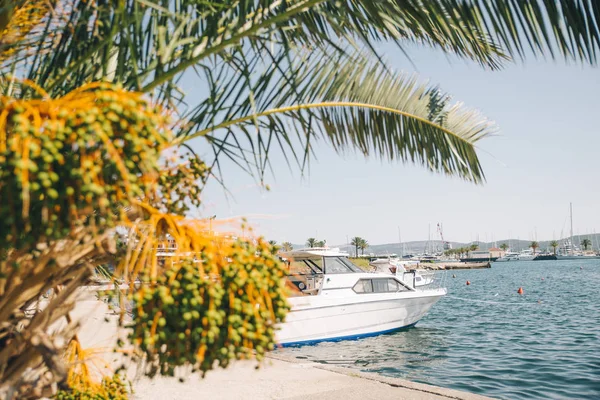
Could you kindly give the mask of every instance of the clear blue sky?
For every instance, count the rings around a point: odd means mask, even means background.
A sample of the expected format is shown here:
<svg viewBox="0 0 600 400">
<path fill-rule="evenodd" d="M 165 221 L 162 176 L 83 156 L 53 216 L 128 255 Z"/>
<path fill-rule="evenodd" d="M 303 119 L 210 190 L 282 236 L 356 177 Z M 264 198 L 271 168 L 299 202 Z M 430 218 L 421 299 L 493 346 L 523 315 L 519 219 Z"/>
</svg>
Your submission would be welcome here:
<svg viewBox="0 0 600 400">
<path fill-rule="evenodd" d="M 546 240 L 568 234 L 568 202 L 574 202 L 574 233 L 585 234 L 600 229 L 600 214 L 598 210 L 600 188 L 598 184 L 600 137 L 600 69 L 531 58 L 523 63 L 509 64 L 501 71 L 492 72 L 481 69 L 478 65 L 453 58 L 430 49 L 410 48 L 409 54 L 420 76 L 453 95 L 453 99 L 480 110 L 499 125 L 501 136 L 484 139 L 479 144 L 479 153 L 488 182 L 479 186 L 431 173 L 414 166 L 387 162 L 351 153 L 338 156 L 325 141 L 315 146 L 316 158 L 312 159 L 309 173 L 303 177 L 298 170 L 291 171 L 280 156 L 274 152 L 272 158 L 274 173 L 265 180 L 272 188 L 268 192 L 258 187 L 254 179 L 236 167 L 228 164 L 223 175 L 231 195 L 213 181 L 204 192 L 204 205 L 195 216 L 217 215 L 219 219 L 246 215 L 256 231 L 271 239 L 301 244 L 309 237 L 325 238 L 330 245 L 346 243 L 346 236 L 362 236 L 372 244 L 398 242 L 398 226 L 404 241 L 427 239 L 429 223 L 434 238 L 436 222 L 443 223 L 445 238 L 452 241 L 493 240 L 512 238 Z M 397 48 L 385 45 L 380 50 L 395 70 L 415 71 L 413 66 Z"/>
</svg>

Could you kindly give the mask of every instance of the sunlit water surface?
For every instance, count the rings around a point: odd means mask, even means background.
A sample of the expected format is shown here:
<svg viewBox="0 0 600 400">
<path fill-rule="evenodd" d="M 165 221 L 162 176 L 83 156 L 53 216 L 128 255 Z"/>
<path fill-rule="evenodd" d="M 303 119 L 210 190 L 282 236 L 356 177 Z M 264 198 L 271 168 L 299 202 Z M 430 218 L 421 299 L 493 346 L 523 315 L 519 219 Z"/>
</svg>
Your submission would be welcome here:
<svg viewBox="0 0 600 400">
<path fill-rule="evenodd" d="M 370 372 L 471 392 L 502 399 L 577 398 L 600 399 L 600 260 L 581 261 L 550 261 L 494 263 L 490 269 L 447 272 L 446 282 L 449 292 L 414 328 L 392 334 L 352 341 L 346 341 L 278 350 L 282 353 L 319 362 L 344 366 Z M 524 295 L 517 295 L 518 287 L 523 287 Z"/>
</svg>

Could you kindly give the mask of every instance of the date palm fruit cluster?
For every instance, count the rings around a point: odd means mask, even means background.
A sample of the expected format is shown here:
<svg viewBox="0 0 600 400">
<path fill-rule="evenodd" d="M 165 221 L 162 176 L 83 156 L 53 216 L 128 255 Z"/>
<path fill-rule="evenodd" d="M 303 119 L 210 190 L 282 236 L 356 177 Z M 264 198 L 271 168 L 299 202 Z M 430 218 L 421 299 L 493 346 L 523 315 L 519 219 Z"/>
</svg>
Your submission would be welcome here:
<svg viewBox="0 0 600 400">
<path fill-rule="evenodd" d="M 209 175 L 209 169 L 203 161 L 195 154 L 178 156 L 179 160 L 171 160 L 167 159 L 158 178 L 158 183 L 160 187 L 160 196 L 158 204 L 154 204 L 156 208 L 163 212 L 171 213 L 179 215 L 185 215 L 190 209 L 190 205 L 196 207 L 200 206 L 201 202 L 201 191 Z"/>
<path fill-rule="evenodd" d="M 146 360 L 149 366 L 146 372 L 150 377 L 157 373 L 173 376 L 176 366 L 191 365 L 193 370 L 208 371 L 217 364 L 223 368 L 233 359 L 256 358 L 260 361 L 266 352 L 275 348 L 275 324 L 283 320 L 289 308 L 286 301 L 285 272 L 283 263 L 271 253 L 271 245 L 259 238 L 256 244 L 239 240 L 207 246 L 196 259 L 188 258 L 168 268 L 155 282 L 144 285 L 132 296 L 133 323 L 130 338 L 147 355 Z"/>
<path fill-rule="evenodd" d="M 77 384 L 72 384 L 70 390 L 59 390 L 52 399 L 59 400 L 128 400 L 128 388 L 126 384 L 118 374 L 114 374 L 112 377 L 108 376 L 104 377 L 99 385 Z"/>
<path fill-rule="evenodd" d="M 19 100 L 0 97 L 0 196 L 3 200 L 0 206 L 0 248 L 17 248 L 66 236 L 74 228 L 83 224 L 98 227 L 99 232 L 108 227 L 114 226 L 120 217 L 116 209 L 128 205 L 132 199 L 146 195 L 153 183 L 148 177 L 156 174 L 160 148 L 167 138 L 165 117 L 137 94 L 128 92 L 108 84 L 90 84 L 57 99 Z"/>
</svg>

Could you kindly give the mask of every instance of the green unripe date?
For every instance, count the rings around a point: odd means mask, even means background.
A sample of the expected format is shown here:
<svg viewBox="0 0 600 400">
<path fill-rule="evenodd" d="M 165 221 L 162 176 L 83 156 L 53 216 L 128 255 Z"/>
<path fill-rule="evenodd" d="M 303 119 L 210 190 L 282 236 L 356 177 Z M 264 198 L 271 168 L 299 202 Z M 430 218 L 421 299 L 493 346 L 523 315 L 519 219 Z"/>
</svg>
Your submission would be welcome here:
<svg viewBox="0 0 600 400">
<path fill-rule="evenodd" d="M 272 253 L 270 246 L 261 242 L 255 246 L 248 242 L 238 241 L 223 249 L 224 254 L 215 253 L 215 249 L 209 249 L 195 256 L 197 261 L 187 259 L 160 274 L 157 282 L 144 288 L 144 297 L 133 293 L 133 320 L 130 338 L 134 342 L 150 338 L 152 344 L 142 348 L 151 366 L 147 371 L 150 375 L 154 371 L 166 374 L 176 366 L 187 365 L 204 373 L 215 365 L 226 366 L 231 359 L 253 357 L 262 358 L 265 352 L 275 348 L 275 324 L 283 319 L 289 309 L 286 299 L 284 280 L 286 273 L 284 266 Z M 220 264 L 218 275 L 211 272 L 220 258 L 230 261 Z M 157 312 L 161 315 L 155 323 Z"/>
</svg>

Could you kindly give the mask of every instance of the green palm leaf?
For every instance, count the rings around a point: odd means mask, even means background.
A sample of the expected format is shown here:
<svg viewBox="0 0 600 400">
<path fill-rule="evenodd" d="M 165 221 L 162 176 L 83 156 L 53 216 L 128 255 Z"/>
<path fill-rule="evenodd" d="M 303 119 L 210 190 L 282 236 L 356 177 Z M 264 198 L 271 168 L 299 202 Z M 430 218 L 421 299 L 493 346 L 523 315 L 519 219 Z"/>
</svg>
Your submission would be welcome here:
<svg viewBox="0 0 600 400">
<path fill-rule="evenodd" d="M 596 63 L 600 40 L 600 8 L 594 0 L 255 0 L 166 0 L 128 0 L 98 3 L 82 0 L 74 0 L 67 15 L 51 15 L 63 23 L 48 22 L 35 51 L 20 55 L 7 69 L 17 70 L 46 89 L 51 96 L 63 94 L 87 82 L 100 79 L 118 81 L 128 89 L 149 91 L 154 100 L 178 112 L 188 124 L 183 125 L 179 137 L 205 136 L 210 142 L 217 162 L 224 154 L 248 170 L 256 169 L 262 173 L 268 166 L 268 155 L 275 149 L 281 149 L 290 162 L 305 166 L 314 140 L 326 139 L 338 149 L 355 148 L 366 155 L 377 154 L 387 158 L 419 163 L 430 169 L 478 182 L 484 178 L 474 150 L 475 142 L 493 131 L 487 121 L 476 113 L 457 105 L 451 107 L 437 89 L 420 83 L 410 76 L 390 72 L 374 49 L 379 41 L 392 40 L 402 49 L 406 41 L 429 46 L 473 60 L 487 67 L 498 68 L 510 56 L 521 57 L 529 53 Z M 200 89 L 191 102 L 178 85 L 184 74 Z"/>
<path fill-rule="evenodd" d="M 401 160 L 420 164 L 433 171 L 459 176 L 475 182 L 485 179 L 473 145 L 480 139 L 495 132 L 494 126 L 476 112 L 465 108 L 459 104 L 449 105 L 449 96 L 440 92 L 437 88 L 421 83 L 413 76 L 401 73 L 396 74 L 377 63 L 369 63 L 360 54 L 335 59 L 322 55 L 311 62 L 309 56 L 298 56 L 297 65 L 290 65 L 288 71 L 293 71 L 294 81 L 278 78 L 273 81 L 274 89 L 264 91 L 276 95 L 254 97 L 254 109 L 249 102 L 236 114 L 240 104 L 235 101 L 234 111 L 228 110 L 220 122 L 202 118 L 209 113 L 203 112 L 191 118 L 201 130 L 184 132 L 180 143 L 203 135 L 225 155 L 232 154 L 236 156 L 246 154 L 267 156 L 267 143 L 278 143 L 286 154 L 290 154 L 304 167 L 313 142 L 320 139 L 328 140 L 337 150 L 356 149 L 365 155 L 377 154 L 390 160 Z M 267 164 L 264 159 L 256 158 L 250 160 L 243 158 L 245 165 L 256 168 L 262 174 Z M 264 85 L 263 76 L 256 81 Z"/>
</svg>

